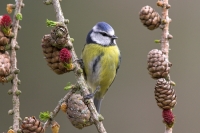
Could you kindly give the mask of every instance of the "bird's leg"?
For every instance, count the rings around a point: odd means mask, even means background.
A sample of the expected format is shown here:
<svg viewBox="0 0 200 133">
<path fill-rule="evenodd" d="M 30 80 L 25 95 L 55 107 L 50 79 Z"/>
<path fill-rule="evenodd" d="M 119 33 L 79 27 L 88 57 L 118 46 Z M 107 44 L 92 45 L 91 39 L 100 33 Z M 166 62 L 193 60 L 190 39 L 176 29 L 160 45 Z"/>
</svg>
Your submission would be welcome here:
<svg viewBox="0 0 200 133">
<path fill-rule="evenodd" d="M 84 64 L 82 59 L 77 59 L 73 61 L 73 62 L 77 61 L 80 65 L 81 68 L 84 69 Z"/>
<path fill-rule="evenodd" d="M 84 99 L 90 99 L 94 97 L 97 91 L 99 91 L 100 87 L 101 86 L 97 86 L 94 92 L 89 94 L 85 96 L 84 95 Z"/>
</svg>

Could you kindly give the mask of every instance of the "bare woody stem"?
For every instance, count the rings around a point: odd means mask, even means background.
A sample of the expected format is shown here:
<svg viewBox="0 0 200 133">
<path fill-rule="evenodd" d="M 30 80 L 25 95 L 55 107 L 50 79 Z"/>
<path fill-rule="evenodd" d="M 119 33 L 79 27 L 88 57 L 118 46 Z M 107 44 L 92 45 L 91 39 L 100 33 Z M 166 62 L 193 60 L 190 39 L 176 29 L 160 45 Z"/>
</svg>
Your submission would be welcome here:
<svg viewBox="0 0 200 133">
<path fill-rule="evenodd" d="M 169 5 L 168 0 L 163 0 L 162 13 L 162 23 L 165 23 L 164 27 L 162 31 L 161 44 L 161 49 L 164 54 L 165 54 L 167 61 L 169 61 L 169 35 L 170 37 L 169 30 L 169 24 L 171 20 L 169 17 L 168 10 Z M 166 124 L 165 131 L 164 133 L 172 133 L 172 128 L 169 128 Z M 168 75 L 169 81 L 170 79 L 170 75 Z"/>
<path fill-rule="evenodd" d="M 165 128 L 165 132 L 163 133 L 172 133 L 172 128 L 170 128 L 166 126 Z"/>
<path fill-rule="evenodd" d="M 164 5 L 162 9 L 162 23 L 164 20 L 166 24 L 165 25 L 162 32 L 162 36 L 161 47 L 162 52 L 165 53 L 167 61 L 168 61 L 169 55 L 169 38 L 168 40 L 169 32 L 169 24 L 171 20 L 168 15 L 168 8 L 167 10 L 166 5 L 168 5 L 168 0 L 163 0 L 164 4 Z"/>
<path fill-rule="evenodd" d="M 17 45 L 17 36 L 18 32 L 19 20 L 17 20 L 16 15 L 17 14 L 21 12 L 21 8 L 23 3 L 23 0 L 15 0 L 16 4 L 15 10 L 13 18 L 13 24 L 12 31 L 14 34 L 14 36 L 11 41 L 11 70 L 12 72 L 16 70 L 17 68 L 17 62 L 15 46 Z M 19 109 L 20 106 L 19 95 L 18 95 L 14 92 L 18 91 L 18 80 L 19 82 L 18 75 L 16 74 L 14 74 L 14 77 L 12 83 L 13 99 L 13 112 L 14 110 L 13 119 L 13 129 L 15 132 L 16 133 L 19 129 L 20 112 Z"/>
<path fill-rule="evenodd" d="M 76 89 L 71 89 L 61 100 L 61 102 L 60 100 L 57 106 L 56 106 L 52 113 L 53 113 L 51 117 L 52 118 L 54 118 L 56 116 L 60 109 L 62 103 L 68 100 L 72 94 L 76 92 Z"/>
<path fill-rule="evenodd" d="M 77 60 L 78 59 L 74 49 L 73 46 L 72 49 L 71 50 L 72 58 L 75 62 L 74 63 L 75 68 L 74 72 L 76 76 L 77 82 L 79 84 L 81 93 L 85 96 L 91 93 L 89 92 L 88 87 L 85 81 L 84 77 L 82 73 L 81 74 L 77 74 L 77 70 L 78 71 L 81 69 L 79 64 L 74 60 Z M 104 127 L 102 122 L 100 121 L 99 120 L 99 116 L 98 112 L 97 112 L 92 99 L 91 98 L 88 102 L 88 107 L 91 113 L 91 116 L 97 129 L 99 133 L 107 133 Z M 58 22 L 63 22 L 64 24 L 64 15 L 63 15 L 59 0 L 52 0 L 52 3 L 54 7 L 54 9 L 56 13 L 56 18 Z M 68 37 L 67 37 L 69 41 L 68 40 L 69 45 L 71 45 L 72 46 L 72 42 L 70 41 L 70 37 L 68 33 Z M 68 31 L 67 25 L 66 27 L 67 31 Z"/>
<path fill-rule="evenodd" d="M 60 110 L 61 104 L 66 101 L 68 100 L 66 99 L 69 99 L 72 94 L 76 92 L 76 89 L 71 89 L 61 100 L 60 102 L 59 100 L 59 102 L 53 111 L 51 115 L 51 119 L 53 119 L 57 114 Z M 44 125 L 43 127 L 44 129 L 50 124 L 50 120 L 48 120 Z"/>
</svg>

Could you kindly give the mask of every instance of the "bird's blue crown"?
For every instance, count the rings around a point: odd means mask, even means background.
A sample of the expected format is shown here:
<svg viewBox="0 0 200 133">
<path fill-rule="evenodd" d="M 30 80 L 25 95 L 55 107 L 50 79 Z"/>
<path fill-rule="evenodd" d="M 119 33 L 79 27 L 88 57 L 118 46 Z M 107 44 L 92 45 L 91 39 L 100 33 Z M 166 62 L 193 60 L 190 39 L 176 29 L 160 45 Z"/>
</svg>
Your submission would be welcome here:
<svg viewBox="0 0 200 133">
<path fill-rule="evenodd" d="M 108 23 L 104 22 L 98 22 L 93 28 L 94 32 L 96 29 L 96 31 L 100 31 L 107 32 L 107 33 L 114 32 L 114 30 Z"/>
</svg>

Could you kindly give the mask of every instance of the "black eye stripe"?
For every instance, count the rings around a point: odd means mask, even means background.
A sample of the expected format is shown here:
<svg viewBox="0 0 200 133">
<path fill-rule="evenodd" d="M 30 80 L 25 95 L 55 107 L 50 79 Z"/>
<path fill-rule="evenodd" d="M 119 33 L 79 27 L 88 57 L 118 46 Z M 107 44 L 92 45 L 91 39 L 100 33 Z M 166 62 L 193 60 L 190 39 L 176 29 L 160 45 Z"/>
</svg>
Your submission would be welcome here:
<svg viewBox="0 0 200 133">
<path fill-rule="evenodd" d="M 109 35 L 103 32 L 100 32 L 100 34 L 102 34 L 103 36 L 107 36 Z"/>
</svg>

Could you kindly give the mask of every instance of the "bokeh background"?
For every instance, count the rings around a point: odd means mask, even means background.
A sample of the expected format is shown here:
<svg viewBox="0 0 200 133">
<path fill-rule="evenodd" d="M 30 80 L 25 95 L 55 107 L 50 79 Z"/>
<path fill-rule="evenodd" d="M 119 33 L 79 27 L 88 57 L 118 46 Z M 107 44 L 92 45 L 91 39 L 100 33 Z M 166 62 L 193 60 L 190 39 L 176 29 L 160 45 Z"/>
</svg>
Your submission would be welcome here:
<svg viewBox="0 0 200 133">
<path fill-rule="evenodd" d="M 108 133 L 128 133 L 132 132 L 139 133 L 165 132 L 161 114 L 162 110 L 157 107 L 154 97 L 154 90 L 155 80 L 151 79 L 147 70 L 147 53 L 152 49 L 156 48 L 160 49 L 160 45 L 154 43 L 154 39 L 160 39 L 161 34 L 161 30 L 150 31 L 140 23 L 138 15 L 141 8 L 146 5 L 152 6 L 156 11 L 161 12 L 160 8 L 156 6 L 156 0 L 103 0 L 99 1 L 89 0 L 83 0 L 79 1 L 71 0 L 63 0 L 61 3 L 65 17 L 71 21 L 68 27 L 71 35 L 75 40 L 74 45 L 77 55 L 80 56 L 88 31 L 99 21 L 105 21 L 112 25 L 115 30 L 116 34 L 119 38 L 117 42 L 121 51 L 122 57 L 122 62 L 116 79 L 107 94 L 102 105 L 101 114 L 106 118 L 103 122 Z M 76 83 L 73 72 L 58 76 L 47 66 L 42 53 L 42 49 L 40 45 L 42 36 L 49 33 L 51 29 L 45 25 L 46 19 L 55 20 L 55 13 L 53 7 L 44 5 L 42 0 L 25 0 L 25 6 L 22 11 L 23 19 L 19 24 L 23 27 L 19 32 L 17 40 L 21 48 L 17 51 L 18 67 L 21 71 L 18 78 L 23 82 L 19 87 L 22 92 L 20 99 L 20 107 L 21 117 L 30 116 L 35 116 L 38 118 L 40 112 L 54 109 L 58 102 L 67 92 L 63 90 L 64 86 L 69 82 Z M 200 36 L 200 20 L 198 16 L 199 12 L 199 0 L 186 0 L 178 1 L 168 0 L 172 6 L 169 13 L 172 23 L 170 23 L 170 33 L 175 37 L 170 42 L 170 48 L 169 59 L 173 65 L 171 69 L 171 79 L 176 82 L 177 86 L 175 87 L 178 103 L 173 111 L 176 117 L 174 129 L 174 133 L 196 133 L 200 132 L 199 126 L 200 120 L 200 92 L 199 88 L 200 70 L 200 63 L 199 59 L 200 55 Z M 12 108 L 12 97 L 7 95 L 7 91 L 11 88 L 11 84 L 9 83 L 4 85 L 0 84 L 0 132 L 6 131 L 12 124 L 12 116 L 7 115 L 8 110 Z M 55 119 L 61 126 L 60 133 L 80 133 L 97 132 L 95 126 L 91 126 L 80 130 L 73 127 L 67 118 L 66 114 L 60 112 Z M 6 14 L 6 4 L 16 2 L 13 0 L 0 0 L 0 14 Z M 50 132 L 49 128 L 46 132 Z"/>
</svg>

